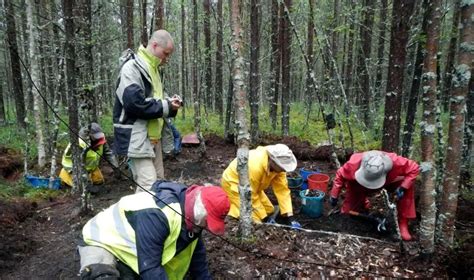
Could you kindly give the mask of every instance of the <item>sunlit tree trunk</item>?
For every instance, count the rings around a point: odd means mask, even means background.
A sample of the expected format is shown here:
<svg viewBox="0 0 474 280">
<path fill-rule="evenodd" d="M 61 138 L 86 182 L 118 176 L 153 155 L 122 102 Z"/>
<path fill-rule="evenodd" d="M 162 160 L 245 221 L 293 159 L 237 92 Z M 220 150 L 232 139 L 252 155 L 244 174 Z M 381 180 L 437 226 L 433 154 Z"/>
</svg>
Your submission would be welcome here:
<svg viewBox="0 0 474 280">
<path fill-rule="evenodd" d="M 12 85 L 13 89 L 13 96 L 15 101 L 16 115 L 17 121 L 23 129 L 26 129 L 25 114 L 25 101 L 23 89 L 23 82 L 21 70 L 21 66 L 19 56 L 19 51 L 17 41 L 17 37 L 15 15 L 14 3 L 11 1 L 4 1 L 6 12 L 7 38 L 7 42 L 9 51 L 10 59 L 10 64 L 13 81 Z"/>
<path fill-rule="evenodd" d="M 217 0 L 217 5 L 216 42 L 216 47 L 215 66 L 216 70 L 215 85 L 215 102 L 216 110 L 219 116 L 219 121 L 222 125 L 223 121 L 223 100 L 224 96 L 223 85 L 223 68 L 224 62 L 223 51 L 223 12 L 222 8 L 223 4 L 223 0 Z"/>
<path fill-rule="evenodd" d="M 440 12 L 440 0 L 430 0 L 426 7 L 428 20 L 426 32 L 427 36 L 426 48 L 427 52 L 424 61 L 423 86 L 423 114 L 421 126 L 421 151 L 422 181 L 420 201 L 421 222 L 420 223 L 420 243 L 425 254 L 431 254 L 434 250 L 434 240 L 436 217 L 436 194 L 434 177 L 435 173 L 434 146 L 435 124 L 437 80 L 436 70 L 437 66 L 437 57 L 439 34 Z"/>
<path fill-rule="evenodd" d="M 258 143 L 259 135 L 259 106 L 260 100 L 259 96 L 260 88 L 260 75 L 259 71 L 260 47 L 260 4 L 258 0 L 251 0 L 250 9 L 250 39 L 251 43 L 250 54 L 250 64 L 249 87 L 249 97 L 251 112 L 250 130 L 251 140 L 252 143 Z"/>
<path fill-rule="evenodd" d="M 408 22 L 416 4 L 414 0 L 394 0 L 393 5 L 392 24 L 390 48 L 389 68 L 387 85 L 385 97 L 385 107 L 383 127 L 382 148 L 385 151 L 398 152 L 399 146 L 401 107 L 402 94 L 406 54 L 406 47 L 408 40 L 409 29 Z"/>
<path fill-rule="evenodd" d="M 272 52 L 270 68 L 271 75 L 270 82 L 269 105 L 269 112 L 272 128 L 274 130 L 276 130 L 277 120 L 277 113 L 279 94 L 280 77 L 281 61 L 281 50 L 279 40 L 280 35 L 279 26 L 280 19 L 279 16 L 279 0 L 271 0 L 271 31 L 272 29 L 271 38 L 271 44 Z"/>
<path fill-rule="evenodd" d="M 243 240 L 251 240 L 252 228 L 252 220 L 251 191 L 248 173 L 248 160 L 250 137 L 248 130 L 246 115 L 247 107 L 247 99 L 244 87 L 243 64 L 243 58 L 241 54 L 241 38 L 240 13 L 239 0 L 231 0 L 231 10 L 232 32 L 233 36 L 232 45 L 233 64 L 232 71 L 235 97 L 236 127 L 238 133 L 237 144 L 238 142 L 237 159 L 237 167 L 239 178 L 240 214 L 239 232 Z"/>
<path fill-rule="evenodd" d="M 33 0 L 28 0 L 27 5 L 27 18 L 29 29 L 29 54 L 30 58 L 31 66 L 30 74 L 33 85 L 32 89 L 33 91 L 33 113 L 35 122 L 36 136 L 36 142 L 38 154 L 38 165 L 40 168 L 44 167 L 46 161 L 45 142 L 44 144 L 43 125 L 41 115 L 41 106 L 40 108 L 41 101 L 40 94 L 39 90 L 41 86 L 41 83 L 39 79 L 39 65 L 37 53 L 37 41 L 38 43 L 37 30 L 36 15 L 33 14 L 33 9 L 35 9 L 35 4 Z"/>
<path fill-rule="evenodd" d="M 283 38 L 281 46 L 282 54 L 281 58 L 282 72 L 282 94 L 281 98 L 282 110 L 282 135 L 286 136 L 289 135 L 290 125 L 289 127 L 290 109 L 290 90 L 291 68 L 291 45 L 292 43 L 291 38 L 292 38 L 290 29 L 289 28 L 289 20 L 288 16 L 282 16 L 283 27 L 282 30 Z M 291 13 L 292 7 L 292 0 L 284 0 L 284 4 Z"/>
<path fill-rule="evenodd" d="M 474 57 L 474 50 L 473 46 L 474 38 L 474 2 L 470 1 L 463 1 L 461 4 L 461 25 L 460 42 L 454 76 L 452 78 L 452 87 L 450 99 L 450 116 L 448 138 L 446 158 L 446 168 L 443 186 L 443 192 L 439 218 L 439 223 L 440 227 L 439 238 L 442 244 L 451 247 L 454 245 L 454 236 L 457 206 L 459 191 L 461 160 L 461 155 L 464 132 L 464 125 L 466 109 L 466 99 L 468 96 L 469 84 L 471 76 Z"/>
</svg>

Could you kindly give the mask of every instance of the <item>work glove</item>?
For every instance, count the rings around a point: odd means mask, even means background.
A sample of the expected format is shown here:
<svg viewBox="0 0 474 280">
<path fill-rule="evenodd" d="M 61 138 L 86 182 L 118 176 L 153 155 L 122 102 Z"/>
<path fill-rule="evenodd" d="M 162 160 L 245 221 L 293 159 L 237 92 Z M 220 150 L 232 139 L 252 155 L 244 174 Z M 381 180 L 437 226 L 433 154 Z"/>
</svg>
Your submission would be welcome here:
<svg viewBox="0 0 474 280">
<path fill-rule="evenodd" d="M 267 221 L 267 223 L 272 224 L 276 224 L 276 222 L 274 218 L 269 218 Z"/>
<path fill-rule="evenodd" d="M 395 191 L 396 199 L 399 200 L 404 196 L 405 189 L 402 187 L 397 187 Z"/>
<path fill-rule="evenodd" d="M 334 207 L 336 207 L 338 203 L 338 198 L 335 198 L 331 196 L 330 197 L 329 201 L 331 206 Z"/>
<path fill-rule="evenodd" d="M 300 223 L 293 218 L 295 217 L 289 217 L 290 225 L 292 229 L 300 229 L 302 228 Z"/>
</svg>

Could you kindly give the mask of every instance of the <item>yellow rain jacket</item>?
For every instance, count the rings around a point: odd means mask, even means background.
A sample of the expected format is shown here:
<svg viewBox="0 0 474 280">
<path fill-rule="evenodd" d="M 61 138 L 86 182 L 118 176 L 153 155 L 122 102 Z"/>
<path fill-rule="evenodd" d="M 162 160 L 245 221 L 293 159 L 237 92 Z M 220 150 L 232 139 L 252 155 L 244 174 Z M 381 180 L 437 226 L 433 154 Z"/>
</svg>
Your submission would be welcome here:
<svg viewBox="0 0 474 280">
<path fill-rule="evenodd" d="M 273 213 L 274 208 L 264 191 L 270 187 L 272 187 L 279 204 L 281 214 L 293 213 L 290 191 L 287 182 L 286 172 L 271 172 L 269 165 L 269 158 L 266 147 L 260 146 L 255 149 L 249 151 L 248 168 L 250 182 L 252 194 L 251 198 L 253 211 L 252 216 L 253 220 L 258 223 L 262 221 L 267 215 Z M 229 215 L 235 218 L 239 218 L 240 214 L 240 202 L 238 186 L 239 178 L 237 171 L 237 159 L 234 159 L 223 173 L 221 185 L 229 197 L 231 204 Z"/>
</svg>

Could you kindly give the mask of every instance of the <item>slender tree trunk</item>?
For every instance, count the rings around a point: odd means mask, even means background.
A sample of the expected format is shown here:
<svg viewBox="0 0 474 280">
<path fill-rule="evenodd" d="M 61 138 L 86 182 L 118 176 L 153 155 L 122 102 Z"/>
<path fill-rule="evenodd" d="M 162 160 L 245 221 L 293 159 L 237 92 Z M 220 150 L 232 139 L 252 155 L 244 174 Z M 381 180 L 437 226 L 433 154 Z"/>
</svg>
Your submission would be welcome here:
<svg viewBox="0 0 474 280">
<path fill-rule="evenodd" d="M 37 36 L 37 32 L 36 15 L 33 15 L 33 11 L 35 4 L 33 0 L 28 0 L 27 7 L 27 18 L 29 29 L 29 53 L 31 65 L 31 71 L 30 73 L 33 86 L 33 113 L 35 122 L 36 132 L 36 136 L 38 155 L 38 167 L 43 168 L 46 162 L 46 155 L 43 131 L 43 125 L 41 115 L 41 111 L 40 104 L 41 102 L 39 88 L 41 87 L 41 83 L 39 79 L 39 65 L 37 54 L 37 46 L 36 44 L 38 40 Z"/>
<path fill-rule="evenodd" d="M 364 0 L 365 3 L 362 18 L 363 16 L 363 24 L 360 28 L 360 37 L 361 43 L 359 47 L 359 53 L 357 66 L 358 70 L 358 81 L 359 85 L 358 88 L 360 91 L 358 95 L 361 101 L 360 105 L 363 117 L 364 124 L 369 127 L 371 123 L 370 118 L 370 107 L 371 93 L 368 66 L 371 62 L 372 31 L 372 27 L 374 19 L 374 0 Z"/>
<path fill-rule="evenodd" d="M 353 78 L 353 64 L 354 54 L 353 50 L 355 41 L 354 38 L 355 31 L 356 25 L 355 23 L 356 19 L 356 14 L 351 12 L 349 17 L 350 19 L 350 27 L 348 31 L 349 34 L 348 39 L 348 52 L 347 50 L 348 56 L 347 63 L 344 76 L 346 77 L 345 90 L 346 93 L 349 98 L 352 96 Z M 352 12 L 355 8 L 356 3 L 355 0 L 349 0 L 351 6 L 351 10 Z"/>
<path fill-rule="evenodd" d="M 454 247 L 454 239 L 456 215 L 459 192 L 461 161 L 460 162 L 464 132 L 464 127 L 466 107 L 466 98 L 468 97 L 469 85 L 473 66 L 474 54 L 474 50 L 471 43 L 474 42 L 474 25 L 473 21 L 474 11 L 474 2 L 470 1 L 463 1 L 461 4 L 461 16 L 460 45 L 457 60 L 457 65 L 455 69 L 455 74 L 452 78 L 452 87 L 450 101 L 450 115 L 447 150 L 445 175 L 443 185 L 443 192 L 439 218 L 439 227 L 441 230 L 438 237 L 443 244 L 450 247 Z"/>
<path fill-rule="evenodd" d="M 181 96 L 184 104 L 186 104 L 186 91 L 188 83 L 187 74 L 186 50 L 187 46 L 186 39 L 186 23 L 185 0 L 182 0 L 181 5 L 181 84 L 182 88 L 181 91 Z M 185 118 L 185 110 L 186 106 L 183 106 L 181 110 L 183 119 Z"/>
<path fill-rule="evenodd" d="M 338 31 L 335 29 L 338 27 L 339 23 L 339 0 L 333 0 L 333 15 L 330 34 L 331 34 L 331 49 L 333 54 L 338 54 Z M 330 77 L 334 77 L 334 68 L 330 66 Z M 337 60 L 337 56 L 333 58 Z"/>
<path fill-rule="evenodd" d="M 164 0 L 156 0 L 155 13 L 155 30 L 165 29 L 164 28 Z M 197 23 L 196 21 L 195 23 Z"/>
<path fill-rule="evenodd" d="M 279 24 L 280 20 L 279 15 L 279 0 L 272 0 L 271 19 L 271 24 L 272 28 L 271 39 L 272 55 L 270 67 L 271 76 L 270 87 L 269 101 L 270 105 L 269 112 L 272 128 L 274 130 L 276 130 L 277 120 L 277 112 L 279 96 L 280 75 L 281 63 L 281 52 L 279 38 L 280 37 Z"/>
<path fill-rule="evenodd" d="M 17 43 L 17 39 L 16 26 L 14 4 L 12 1 L 4 1 L 6 10 L 7 39 L 8 46 L 10 57 L 10 61 L 11 71 L 13 79 L 13 94 L 15 102 L 16 114 L 17 121 L 23 129 L 26 129 L 26 124 L 25 120 L 26 116 L 25 111 L 25 101 L 23 89 L 23 84 L 20 61 L 19 56 L 19 51 Z"/>
<path fill-rule="evenodd" d="M 385 151 L 398 152 L 399 146 L 400 122 L 402 93 L 406 54 L 406 48 L 408 40 L 408 22 L 416 4 L 414 0 L 394 0 L 393 5 L 392 25 L 391 36 L 390 51 L 389 66 L 387 87 L 385 99 L 385 109 L 383 127 L 382 149 Z"/>
<path fill-rule="evenodd" d="M 409 157 L 410 152 L 411 148 L 411 142 L 415 126 L 414 124 L 418 105 L 417 106 L 419 97 L 423 68 L 426 50 L 426 42 L 420 39 L 418 43 L 417 52 L 415 60 L 414 70 L 411 88 L 406 113 L 406 117 L 404 126 L 403 130 L 402 153 L 403 157 Z M 430 0 L 423 0 L 421 8 L 420 13 L 423 17 L 421 31 L 418 37 L 425 38 L 426 36 L 428 20 L 427 10 L 428 2 Z"/>
<path fill-rule="evenodd" d="M 442 98 L 441 100 L 444 111 L 448 111 L 449 101 L 449 95 L 451 88 L 451 83 L 454 70 L 454 66 L 455 58 L 457 47 L 457 39 L 459 35 L 459 24 L 460 8 L 460 4 L 461 0 L 454 0 L 452 24 L 451 28 L 450 39 L 447 58 L 446 59 L 445 76 L 444 74 L 443 88 L 441 94 Z"/>
<path fill-rule="evenodd" d="M 211 108 L 213 103 L 212 84 L 212 73 L 211 50 L 211 32 L 210 19 L 211 15 L 210 10 L 210 0 L 203 0 L 204 16 L 204 20 L 203 25 L 205 44 L 204 54 L 205 60 L 205 79 L 204 88 L 205 97 L 206 103 L 205 101 L 206 107 L 204 108 Z"/>
<path fill-rule="evenodd" d="M 5 109 L 5 97 L 4 92 L 3 81 L 0 81 L 0 125 L 2 125 L 4 124 L 6 120 Z"/>
<path fill-rule="evenodd" d="M 282 108 L 282 134 L 288 137 L 290 128 L 289 124 L 290 106 L 290 90 L 291 68 L 291 32 L 289 28 L 289 20 L 288 16 L 282 16 L 283 27 L 282 30 L 283 38 L 281 63 L 282 67 L 282 96 L 281 100 Z M 291 11 L 292 7 L 292 0 L 285 0 L 284 3 L 288 10 Z"/>
<path fill-rule="evenodd" d="M 223 121 L 223 100 L 224 96 L 223 87 L 223 67 L 224 63 L 223 52 L 224 52 L 223 47 L 223 10 L 222 8 L 223 4 L 223 0 L 217 0 L 217 21 L 216 26 L 217 30 L 216 35 L 216 57 L 215 66 L 216 70 L 215 85 L 215 102 L 216 110 L 219 115 L 219 121 L 222 125 Z"/>
<path fill-rule="evenodd" d="M 127 40 L 127 48 L 132 49 L 134 49 L 134 42 L 133 37 L 134 39 L 133 30 L 133 19 L 134 1 L 132 0 L 127 0 L 126 13 L 126 20 Z"/>
<path fill-rule="evenodd" d="M 311 113 L 313 97 L 313 92 L 314 90 L 311 74 L 314 69 L 313 45 L 314 37 L 314 14 L 315 0 L 308 0 L 309 10 L 309 16 L 307 24 L 307 43 L 306 47 L 307 47 L 306 51 L 308 59 L 309 66 L 312 71 L 307 71 L 306 76 L 305 100 L 307 112 L 306 111 L 305 125 L 308 125 L 309 117 Z"/>
<path fill-rule="evenodd" d="M 197 69 L 198 59 L 198 49 L 199 45 L 198 36 L 198 8 L 196 0 L 193 0 L 193 61 L 192 65 L 193 87 L 194 111 L 194 120 L 195 132 L 200 141 L 200 146 L 199 151 L 201 155 L 205 155 L 205 145 L 203 137 L 201 133 L 201 119 L 200 102 L 198 88 L 198 73 Z"/>
<path fill-rule="evenodd" d="M 250 117 L 251 115 L 250 128 L 251 142 L 255 144 L 258 143 L 259 135 L 259 107 L 260 75 L 259 71 L 260 47 L 260 5 L 258 0 L 251 0 L 250 9 L 250 42 L 251 40 L 250 56 L 249 97 L 251 112 Z"/>
<path fill-rule="evenodd" d="M 148 42 L 147 25 L 147 0 L 140 0 L 141 2 L 142 7 L 141 14 L 141 41 L 143 46 L 146 46 Z"/>
<path fill-rule="evenodd" d="M 427 53 L 424 60 L 423 89 L 423 117 L 421 129 L 422 175 L 422 193 L 420 199 L 420 207 L 422 219 L 420 225 L 420 242 L 425 253 L 430 254 L 434 252 L 434 239 L 436 216 L 436 196 L 434 176 L 435 167 L 434 152 L 435 112 L 437 100 L 436 101 L 437 81 L 436 71 L 437 65 L 437 57 L 439 34 L 440 12 L 440 0 L 430 0 L 427 7 L 427 40 L 426 47 Z"/>
<path fill-rule="evenodd" d="M 84 186 L 80 180 L 85 172 L 82 157 L 82 153 L 80 148 L 78 139 L 79 123 L 77 93 L 76 84 L 77 86 L 75 63 L 76 53 L 75 49 L 76 41 L 74 34 L 75 28 L 73 10 L 75 4 L 75 0 L 63 0 L 63 9 L 65 28 L 65 46 L 67 86 L 69 92 L 70 102 L 68 108 L 69 119 L 70 137 L 73 159 L 73 179 L 74 183 L 73 192 L 77 193 L 81 191 L 81 210 L 86 211 L 90 210 L 89 197 Z"/>
<path fill-rule="evenodd" d="M 377 101 L 381 99 L 383 90 L 382 91 L 383 78 L 383 74 L 385 67 L 384 68 L 385 60 L 385 50 L 386 32 L 387 24 L 386 26 L 387 15 L 387 11 L 388 7 L 387 0 L 381 0 L 380 15 L 380 19 L 378 30 L 379 28 L 379 36 L 377 54 L 377 71 L 375 85 L 376 94 L 375 99 Z"/>
<path fill-rule="evenodd" d="M 241 40 L 240 13 L 239 0 L 231 0 L 232 5 L 231 8 L 232 32 L 233 36 L 232 46 L 233 56 L 233 65 L 232 69 L 235 99 L 236 115 L 236 123 L 238 134 L 237 168 L 239 177 L 240 214 L 239 232 L 243 240 L 251 240 L 252 230 L 252 216 L 251 193 L 250 182 L 248 174 L 248 160 L 250 137 L 248 131 L 246 116 L 247 101 L 243 78 L 243 58 L 241 54 Z"/>
<path fill-rule="evenodd" d="M 90 114 L 89 119 L 94 122 L 98 122 L 98 118 L 97 101 L 95 87 L 94 65 L 93 46 L 94 45 L 93 40 L 91 27 L 92 23 L 92 5 L 91 0 L 84 0 L 83 11 L 83 21 L 84 23 L 82 27 L 84 31 L 85 45 L 85 50 L 84 57 L 86 66 L 85 75 L 85 81 L 84 90 L 85 96 L 88 100 L 89 114 Z M 132 38 L 132 45 L 133 43 L 133 30 L 131 34 Z M 133 10 L 133 0 L 131 4 Z M 127 7 L 127 12 L 129 8 Z M 127 13 L 127 14 L 129 18 L 128 12 Z"/>
</svg>

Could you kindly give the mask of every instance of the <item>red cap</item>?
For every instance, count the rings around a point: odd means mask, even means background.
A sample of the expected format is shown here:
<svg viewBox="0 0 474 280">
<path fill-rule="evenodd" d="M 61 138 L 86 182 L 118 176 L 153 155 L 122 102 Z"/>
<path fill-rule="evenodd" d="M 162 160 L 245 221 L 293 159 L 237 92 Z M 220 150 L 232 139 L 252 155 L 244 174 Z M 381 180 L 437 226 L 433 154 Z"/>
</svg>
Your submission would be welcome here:
<svg viewBox="0 0 474 280">
<path fill-rule="evenodd" d="M 230 207 L 230 203 L 227 195 L 224 190 L 220 187 L 216 186 L 209 186 L 201 188 L 201 198 L 207 212 L 207 227 L 209 231 L 217 235 L 224 235 L 225 225 L 224 220 L 229 211 Z"/>
</svg>

